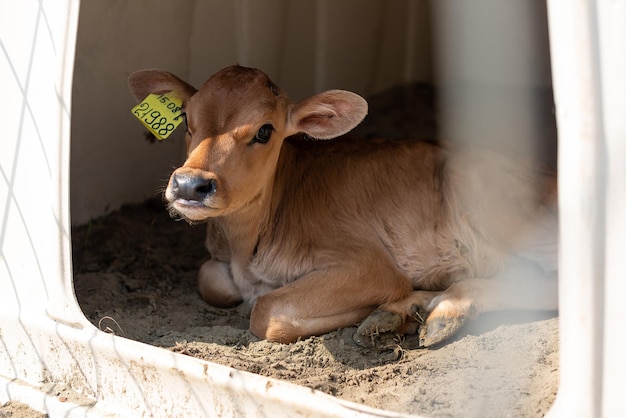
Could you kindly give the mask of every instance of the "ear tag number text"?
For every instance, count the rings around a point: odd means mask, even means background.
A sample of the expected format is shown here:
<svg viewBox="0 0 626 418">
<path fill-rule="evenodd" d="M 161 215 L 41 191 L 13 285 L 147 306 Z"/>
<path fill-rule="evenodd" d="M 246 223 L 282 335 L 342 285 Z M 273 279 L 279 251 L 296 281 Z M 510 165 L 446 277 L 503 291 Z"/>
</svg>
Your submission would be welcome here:
<svg viewBox="0 0 626 418">
<path fill-rule="evenodd" d="M 142 124 L 160 140 L 166 139 L 176 128 L 183 120 L 181 111 L 182 105 L 182 100 L 172 92 L 161 94 L 150 94 L 141 102 L 130 110 L 139 119 Z"/>
</svg>

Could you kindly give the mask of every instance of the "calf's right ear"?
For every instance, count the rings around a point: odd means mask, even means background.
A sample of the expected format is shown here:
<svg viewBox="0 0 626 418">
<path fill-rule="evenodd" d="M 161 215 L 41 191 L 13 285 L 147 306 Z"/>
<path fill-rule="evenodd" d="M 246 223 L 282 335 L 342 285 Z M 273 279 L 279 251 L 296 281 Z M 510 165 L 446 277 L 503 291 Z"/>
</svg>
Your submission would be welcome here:
<svg viewBox="0 0 626 418">
<path fill-rule="evenodd" d="M 175 91 L 182 100 L 184 101 L 196 93 L 196 89 L 174 75 L 166 71 L 157 69 L 148 69 L 136 71 L 131 73 L 128 79 L 129 90 L 138 103 L 151 93 L 160 94 Z"/>
</svg>

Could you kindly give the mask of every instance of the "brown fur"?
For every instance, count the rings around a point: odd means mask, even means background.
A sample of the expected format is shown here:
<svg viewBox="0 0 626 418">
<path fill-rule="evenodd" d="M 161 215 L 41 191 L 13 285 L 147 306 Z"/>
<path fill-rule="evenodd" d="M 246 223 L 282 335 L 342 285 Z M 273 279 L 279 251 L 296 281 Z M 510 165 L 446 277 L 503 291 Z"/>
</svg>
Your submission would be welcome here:
<svg viewBox="0 0 626 418">
<path fill-rule="evenodd" d="M 379 307 L 360 327 L 358 333 L 365 337 L 379 331 L 405 331 L 415 329 L 416 311 L 424 311 L 429 316 L 421 330 L 425 346 L 447 339 L 470 317 L 489 309 L 556 309 L 555 280 L 543 276 L 555 276 L 556 220 L 553 206 L 554 176 L 532 166 L 488 151 L 453 153 L 432 145 L 414 141 L 367 140 L 345 137 L 326 142 L 307 138 L 336 138 L 360 123 L 367 110 L 365 101 L 353 93 L 336 90 L 324 92 L 295 105 L 260 71 L 234 66 L 214 74 L 196 94 L 189 85 L 162 71 L 148 70 L 133 73 L 129 83 L 138 100 L 158 83 L 159 89 L 178 91 L 184 98 L 188 124 L 188 159 L 174 174 L 215 181 L 216 193 L 198 202 L 181 201 L 171 181 L 165 194 L 172 210 L 190 221 L 208 221 L 206 246 L 212 257 L 199 272 L 199 289 L 204 299 L 217 306 L 232 306 L 243 301 L 255 304 L 251 314 L 251 331 L 260 337 L 286 342 L 358 323 Z M 272 138 L 265 145 L 252 140 L 261 126 L 272 124 Z M 380 310 L 396 324 L 387 328 L 379 323 Z"/>
</svg>

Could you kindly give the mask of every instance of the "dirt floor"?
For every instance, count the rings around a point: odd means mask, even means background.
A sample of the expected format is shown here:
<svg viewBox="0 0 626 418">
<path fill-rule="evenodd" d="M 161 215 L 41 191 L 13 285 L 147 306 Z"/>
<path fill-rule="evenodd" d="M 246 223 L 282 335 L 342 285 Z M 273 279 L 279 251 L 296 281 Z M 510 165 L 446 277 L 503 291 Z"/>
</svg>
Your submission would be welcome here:
<svg viewBox="0 0 626 418">
<path fill-rule="evenodd" d="M 0 418 L 47 418 L 48 415 L 34 410 L 27 405 L 17 402 L 11 401 L 4 404 L 0 404 Z"/>
<path fill-rule="evenodd" d="M 532 314 L 516 312 L 494 315 L 484 315 L 468 326 L 455 340 L 435 349 L 418 349 L 415 336 L 395 337 L 374 349 L 359 347 L 353 341 L 354 327 L 340 330 L 287 345 L 259 340 L 248 331 L 248 318 L 244 311 L 213 308 L 202 301 L 196 289 L 196 272 L 207 256 L 203 247 L 204 227 L 188 225 L 169 218 L 160 199 L 156 198 L 141 205 L 127 206 L 114 213 L 73 230 L 74 282 L 79 303 L 89 320 L 102 330 L 176 352 L 313 388 L 344 399 L 391 411 L 442 417 L 539 417 L 545 414 L 554 400 L 558 387 L 558 319 L 554 312 Z M 400 130 L 398 135 L 432 139 L 435 133 L 433 107 L 423 103 L 432 99 L 430 90 L 416 86 L 414 91 L 391 90 L 381 103 L 401 102 L 416 113 L 399 115 L 383 122 Z M 374 134 L 381 123 L 369 118 L 360 131 Z M 402 125 L 401 121 L 420 119 L 417 125 Z"/>
<path fill-rule="evenodd" d="M 259 340 L 247 330 L 248 317 L 235 309 L 226 310 L 214 308 L 202 301 L 196 289 L 196 271 L 206 256 L 203 246 L 204 227 L 200 225 L 194 227 L 170 219 L 158 199 L 142 205 L 124 207 L 119 211 L 73 231 L 75 289 L 81 307 L 89 319 L 102 330 L 184 354 L 306 386 L 346 399 L 391 411 L 438 416 L 493 417 L 526 417 L 543 416 L 554 399 L 558 386 L 558 320 L 553 313 L 485 315 L 465 329 L 457 339 L 436 349 L 418 349 L 416 337 L 396 338 L 378 349 L 366 349 L 356 345 L 352 338 L 356 328 L 348 328 L 286 345 Z"/>
</svg>

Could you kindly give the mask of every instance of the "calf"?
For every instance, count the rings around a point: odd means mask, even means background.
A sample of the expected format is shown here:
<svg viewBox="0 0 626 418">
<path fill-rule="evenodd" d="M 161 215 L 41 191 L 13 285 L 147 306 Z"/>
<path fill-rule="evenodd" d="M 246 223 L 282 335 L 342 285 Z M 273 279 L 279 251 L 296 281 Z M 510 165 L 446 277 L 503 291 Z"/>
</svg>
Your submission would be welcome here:
<svg viewBox="0 0 626 418">
<path fill-rule="evenodd" d="M 231 308 L 243 301 L 251 304 L 250 330 L 259 337 L 284 342 L 358 324 L 356 340 L 364 341 L 382 332 L 420 332 L 420 343 L 427 347 L 451 337 L 468 319 L 482 312 L 501 309 L 556 309 L 556 281 L 557 221 L 553 204 L 555 177 L 530 165 L 485 151 L 452 153 L 444 149 L 416 141 L 338 138 L 359 124 L 367 112 L 367 101 L 352 92 L 329 90 L 296 104 L 260 70 L 231 66 L 213 75 L 198 90 L 166 71 L 142 69 L 129 77 L 129 87 L 138 101 L 150 93 L 176 92 L 183 100 L 183 112 L 187 121 L 187 160 L 171 176 L 164 195 L 172 213 L 191 222 L 207 221 L 206 246 L 212 258 L 201 266 L 198 277 L 199 292 L 209 304 Z"/>
</svg>

